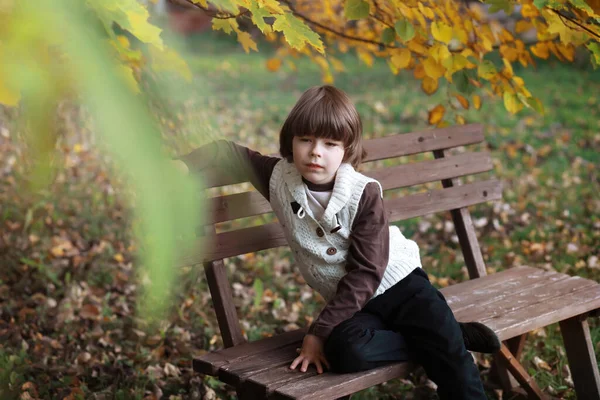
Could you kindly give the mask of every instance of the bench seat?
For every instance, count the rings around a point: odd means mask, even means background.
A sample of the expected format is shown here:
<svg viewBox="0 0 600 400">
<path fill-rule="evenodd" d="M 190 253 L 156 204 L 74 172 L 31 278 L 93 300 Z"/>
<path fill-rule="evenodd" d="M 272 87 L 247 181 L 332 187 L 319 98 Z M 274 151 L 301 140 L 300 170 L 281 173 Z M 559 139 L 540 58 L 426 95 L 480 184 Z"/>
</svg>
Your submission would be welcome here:
<svg viewBox="0 0 600 400">
<path fill-rule="evenodd" d="M 600 308 L 600 284 L 591 280 L 525 266 L 521 266 L 447 287 L 441 290 L 459 321 L 478 321 L 484 323 L 495 331 L 501 340 L 506 340 L 544 326 L 561 321 L 574 315 L 581 315 Z M 397 377 L 406 376 L 412 368 L 409 363 L 398 363 L 359 373 L 345 374 L 325 373 L 319 376 L 313 366 L 305 373 L 289 370 L 289 366 L 296 355 L 296 348 L 300 347 L 305 330 L 301 329 L 257 341 L 243 344 L 207 354 L 193 360 L 194 370 L 201 373 L 218 376 L 220 380 L 239 388 L 237 393 L 247 392 L 251 398 L 260 398 L 333 399 L 341 397 Z"/>
</svg>

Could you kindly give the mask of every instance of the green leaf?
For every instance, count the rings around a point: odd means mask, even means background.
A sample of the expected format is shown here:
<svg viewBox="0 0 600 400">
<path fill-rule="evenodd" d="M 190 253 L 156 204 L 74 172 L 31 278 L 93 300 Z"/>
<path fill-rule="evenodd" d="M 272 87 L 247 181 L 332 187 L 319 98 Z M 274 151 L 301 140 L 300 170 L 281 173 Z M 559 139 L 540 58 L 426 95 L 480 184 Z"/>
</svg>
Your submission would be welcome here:
<svg viewBox="0 0 600 400">
<path fill-rule="evenodd" d="M 264 286 L 262 280 L 258 278 L 256 278 L 253 285 L 254 295 L 254 300 L 253 304 L 255 308 L 258 308 L 262 299 L 264 291 Z"/>
<path fill-rule="evenodd" d="M 412 39 L 415 35 L 415 29 L 411 22 L 405 19 L 406 20 L 400 20 L 395 23 L 395 28 L 396 32 L 403 41 L 406 42 Z"/>
<path fill-rule="evenodd" d="M 470 83 L 470 79 L 473 78 L 473 74 L 472 70 L 460 70 L 452 75 L 452 81 L 456 86 L 459 92 L 469 95 L 473 93 L 476 88 Z"/>
<path fill-rule="evenodd" d="M 490 5 L 490 7 L 488 11 L 490 13 L 494 13 L 499 11 L 502 10 L 509 16 L 512 12 L 512 4 L 507 0 L 486 0 L 485 3 Z"/>
<path fill-rule="evenodd" d="M 477 70 L 477 74 L 481 77 L 487 80 L 491 79 L 493 77 L 497 74 L 497 71 L 495 66 L 492 62 L 488 60 L 484 60 L 484 61 L 480 63 Z"/>
<path fill-rule="evenodd" d="M 518 93 L 517 96 L 518 98 L 526 107 L 534 110 L 540 114 L 544 115 L 544 109 L 543 105 L 540 100 L 534 97 L 530 97 L 528 98 L 524 95 L 522 93 Z"/>
<path fill-rule="evenodd" d="M 390 28 L 385 28 L 382 33 L 382 37 L 381 39 L 383 43 L 388 44 L 392 43 L 395 39 L 396 34 L 394 30 Z"/>
<path fill-rule="evenodd" d="M 278 31 L 283 32 L 286 40 L 291 47 L 298 49 L 302 49 L 307 43 L 313 46 L 318 51 L 323 54 L 324 50 L 323 44 L 319 35 L 313 31 L 299 19 L 290 13 L 284 13 L 286 14 L 277 15 L 272 27 L 274 31 Z"/>
<path fill-rule="evenodd" d="M 540 10 L 547 5 L 548 1 L 549 0 L 534 0 L 533 2 L 534 6 Z"/>
<path fill-rule="evenodd" d="M 264 7 L 259 7 L 257 2 L 251 2 L 249 9 L 252 14 L 252 20 L 255 25 L 260 29 L 262 33 L 265 33 L 265 29 L 269 26 L 265 23 L 264 18 L 266 17 L 270 17 L 273 15 Z"/>
<path fill-rule="evenodd" d="M 163 48 L 163 43 L 160 35 L 161 29 L 150 23 L 148 20 L 150 16 L 148 11 L 138 0 L 122 0 L 118 1 L 106 0 L 100 1 L 88 1 L 87 5 L 93 8 L 102 21 L 108 33 L 113 35 L 112 23 L 116 23 L 124 29 L 130 32 L 141 41 L 155 46 L 161 49 Z"/>
<path fill-rule="evenodd" d="M 349 20 L 356 20 L 368 17 L 370 9 L 369 3 L 363 0 L 346 0 L 344 7 L 344 11 L 345 17 Z"/>
<path fill-rule="evenodd" d="M 587 48 L 591 51 L 592 57 L 591 57 L 594 68 L 596 68 L 600 66 L 600 44 L 596 42 L 592 42 L 587 45 Z"/>
</svg>

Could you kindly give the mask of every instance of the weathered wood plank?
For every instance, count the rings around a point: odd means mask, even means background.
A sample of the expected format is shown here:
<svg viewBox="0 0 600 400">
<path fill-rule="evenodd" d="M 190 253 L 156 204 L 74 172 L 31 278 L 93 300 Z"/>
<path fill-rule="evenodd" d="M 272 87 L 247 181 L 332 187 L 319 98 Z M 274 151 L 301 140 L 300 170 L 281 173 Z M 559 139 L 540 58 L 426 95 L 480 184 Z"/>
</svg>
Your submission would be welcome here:
<svg viewBox="0 0 600 400">
<path fill-rule="evenodd" d="M 277 335 L 273 337 L 261 339 L 253 342 L 249 342 L 233 347 L 211 352 L 196 358 L 193 361 L 193 369 L 197 372 L 216 376 L 220 367 L 226 364 L 238 361 L 250 356 L 274 349 L 284 347 L 289 344 L 301 341 L 306 332 L 306 328 L 301 329 Z"/>
<path fill-rule="evenodd" d="M 461 320 L 467 318 L 481 322 L 491 320 L 497 317 L 503 318 L 510 313 L 518 313 L 520 319 L 535 318 L 539 306 L 549 300 L 553 300 L 564 298 L 566 303 L 562 305 L 558 304 L 558 308 L 570 307 L 567 302 L 570 294 L 576 293 L 598 285 L 593 281 L 576 277 L 569 277 L 566 279 L 561 279 L 560 273 L 557 279 L 549 281 L 546 285 L 536 285 L 522 291 L 515 293 L 511 296 L 499 296 L 498 300 L 484 304 L 466 308 L 455 313 L 456 318 Z"/>
<path fill-rule="evenodd" d="M 534 379 L 528 374 L 518 360 L 514 358 L 512 354 L 507 347 L 503 344 L 500 351 L 501 356 L 499 359 L 502 365 L 512 373 L 527 393 L 529 398 L 533 399 L 542 400 L 546 398 Z"/>
<path fill-rule="evenodd" d="M 408 133 L 392 135 L 384 137 L 367 140 L 364 145 L 367 152 L 366 162 L 421 153 L 479 143 L 484 140 L 483 127 L 481 124 L 467 124 L 469 125 L 455 126 Z"/>
<path fill-rule="evenodd" d="M 463 208 L 451 210 L 451 214 L 467 268 L 471 279 L 478 278 L 487 275 L 487 272 L 476 234 L 468 208 Z M 442 184 L 444 188 L 460 186 L 459 180 L 453 177 L 442 179 Z M 445 149 L 433 151 L 435 159 L 443 160 L 449 158 L 449 153 Z"/>
<path fill-rule="evenodd" d="M 365 172 L 366 175 L 379 181 L 384 190 L 411 186 L 431 182 L 489 171 L 494 167 L 489 152 L 475 152 L 473 153 L 464 153 L 454 156 L 436 160 L 430 160 L 374 170 Z M 206 224 L 216 223 L 268 213 L 272 211 L 270 204 L 260 193 L 254 191 L 216 197 L 209 199 L 208 204 L 209 213 L 206 220 Z"/>
<path fill-rule="evenodd" d="M 245 359 L 223 365 L 219 370 L 219 379 L 227 383 L 237 387 L 250 376 L 281 366 L 289 366 L 297 355 L 296 349 L 302 345 L 302 341 L 297 341 L 282 347 L 269 350 L 245 358 Z"/>
<path fill-rule="evenodd" d="M 243 384 L 243 388 L 252 393 L 258 398 L 266 398 L 276 389 L 287 384 L 310 378 L 318 375 L 315 367 L 311 367 L 304 373 L 297 370 L 291 370 L 288 365 L 284 365 L 250 376 Z"/>
<path fill-rule="evenodd" d="M 515 279 L 507 279 L 507 281 L 488 286 L 484 288 L 478 288 L 472 292 L 465 292 L 459 295 L 452 296 L 451 300 L 448 302 L 455 315 L 460 315 L 469 314 L 471 310 L 477 310 L 489 305 L 494 305 L 502 300 L 509 299 L 514 296 L 521 297 L 526 293 L 545 288 L 549 284 L 559 281 L 569 279 L 569 275 L 556 273 L 548 273 L 544 274 L 528 274 Z"/>
<path fill-rule="evenodd" d="M 451 209 L 469 206 L 487 201 L 497 200 L 501 198 L 501 184 L 497 179 L 467 184 L 457 187 L 429 191 L 398 198 L 386 199 L 384 203 L 386 207 L 391 222 Z M 180 258 L 179 265 L 192 265 L 196 264 L 285 245 L 287 244 L 282 229 L 277 222 L 264 225 L 236 230 L 219 234 L 213 237 L 203 238 L 204 245 L 199 245 L 192 251 Z M 203 246 L 204 250 L 199 251 Z"/>
<path fill-rule="evenodd" d="M 518 308 L 513 311 L 503 313 L 502 315 L 497 314 L 479 321 L 488 326 L 495 331 L 500 339 L 504 340 L 556 322 L 600 308 L 600 286 L 594 282 L 594 284 L 569 294 L 532 304 L 527 307 Z"/>
<path fill-rule="evenodd" d="M 223 341 L 225 347 L 232 347 L 245 342 L 234 303 L 226 269 L 224 268 L 222 259 L 204 263 L 204 269 L 212 299 L 220 330 Z M 208 237 L 215 235 L 215 230 L 214 226 L 206 226 L 204 229 Z"/>
<path fill-rule="evenodd" d="M 269 398 L 278 399 L 319 400 L 333 399 L 348 395 L 394 378 L 405 376 L 412 370 L 413 366 L 409 363 L 397 363 L 363 372 L 343 374 L 326 373 L 299 381 L 293 382 L 278 388 Z"/>
<path fill-rule="evenodd" d="M 410 133 L 394 134 L 384 137 L 366 140 L 364 143 L 364 147 L 367 152 L 367 156 L 363 162 L 366 162 L 415 154 L 479 143 L 484 140 L 483 127 L 481 124 L 469 124 L 467 125 L 457 126 L 419 131 Z M 241 183 L 244 181 L 232 176 L 220 176 L 207 174 L 203 177 L 207 187 L 217 187 Z"/>
<path fill-rule="evenodd" d="M 581 400 L 595 400 L 600 399 L 600 376 L 597 361 L 595 355 L 595 349 L 591 337 L 588 322 L 581 316 L 576 316 L 560 322 L 560 326 L 563 337 L 572 376 L 575 387 L 577 398 Z"/>
</svg>

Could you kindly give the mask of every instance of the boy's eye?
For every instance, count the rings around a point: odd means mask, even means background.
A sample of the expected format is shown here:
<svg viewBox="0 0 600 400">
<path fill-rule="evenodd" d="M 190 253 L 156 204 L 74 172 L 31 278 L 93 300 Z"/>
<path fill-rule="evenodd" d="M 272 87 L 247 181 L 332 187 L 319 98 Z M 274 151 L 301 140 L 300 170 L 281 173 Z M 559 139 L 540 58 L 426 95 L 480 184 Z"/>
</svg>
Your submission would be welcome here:
<svg viewBox="0 0 600 400">
<path fill-rule="evenodd" d="M 333 142 L 328 142 L 326 143 L 328 146 L 332 146 L 333 147 L 338 145 L 337 143 Z"/>
<path fill-rule="evenodd" d="M 309 142 L 310 140 L 310 138 L 305 137 L 301 137 L 298 139 L 302 142 Z"/>
</svg>

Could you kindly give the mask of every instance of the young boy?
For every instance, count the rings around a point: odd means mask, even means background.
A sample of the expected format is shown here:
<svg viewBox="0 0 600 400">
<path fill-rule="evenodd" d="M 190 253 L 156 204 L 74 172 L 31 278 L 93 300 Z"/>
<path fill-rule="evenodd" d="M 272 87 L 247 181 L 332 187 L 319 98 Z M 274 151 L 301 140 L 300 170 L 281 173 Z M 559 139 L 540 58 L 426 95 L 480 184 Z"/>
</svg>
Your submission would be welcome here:
<svg viewBox="0 0 600 400">
<path fill-rule="evenodd" d="M 205 146 L 180 158 L 191 171 L 230 173 L 250 181 L 270 203 L 283 228 L 297 265 L 305 280 L 326 299 L 327 304 L 310 327 L 297 357 L 289 367 L 303 371 L 312 363 L 321 374 L 324 365 L 337 372 L 361 371 L 396 361 L 414 360 L 423 366 L 427 374 L 438 386 L 438 393 L 442 399 L 486 399 L 478 371 L 468 351 L 495 352 L 501 345 L 493 331 L 479 323 L 458 323 L 441 293 L 432 286 L 422 268 L 417 243 L 405 238 L 396 226 L 389 226 L 383 202 L 381 184 L 355 171 L 365 155 L 362 145 L 362 123 L 354 105 L 343 92 L 331 86 L 309 88 L 300 98 L 285 121 L 280 134 L 280 152 L 283 158 L 268 157 L 231 142 L 221 141 Z"/>
</svg>

